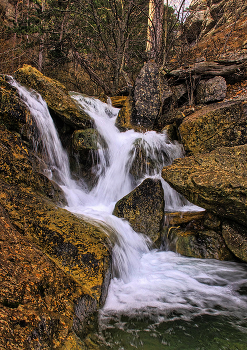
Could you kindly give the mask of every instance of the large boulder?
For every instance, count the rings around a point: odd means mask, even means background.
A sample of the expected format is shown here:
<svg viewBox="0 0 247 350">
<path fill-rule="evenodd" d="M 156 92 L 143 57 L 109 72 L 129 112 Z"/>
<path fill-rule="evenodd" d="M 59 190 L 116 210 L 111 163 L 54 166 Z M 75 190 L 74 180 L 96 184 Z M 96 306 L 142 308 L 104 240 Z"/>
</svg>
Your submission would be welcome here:
<svg viewBox="0 0 247 350">
<path fill-rule="evenodd" d="M 135 82 L 134 93 L 135 106 L 136 114 L 133 119 L 134 124 L 139 124 L 145 128 L 149 130 L 153 128 L 154 123 L 159 113 L 161 105 L 161 101 L 159 81 L 159 69 L 156 63 L 150 62 L 145 63 L 138 76 Z"/>
<path fill-rule="evenodd" d="M 84 294 L 83 289 L 73 278 L 66 273 L 45 254 L 37 247 L 30 242 L 14 228 L 6 212 L 0 207 L 0 223 L 1 227 L 0 234 L 0 256 L 1 260 L 0 271 L 1 288 L 0 291 L 0 319 L 1 327 L 0 348 L 16 350 L 23 349 L 51 349 L 62 345 L 68 338 L 73 336 L 72 328 L 74 315 L 74 308 L 81 298 L 88 296 Z"/>
<path fill-rule="evenodd" d="M 63 204 L 64 198 L 59 188 L 39 172 L 38 163 L 31 151 L 18 135 L 14 135 L 2 126 L 0 130 L 0 205 L 4 214 L 1 218 L 6 224 L 3 229 L 5 249 L 8 253 L 4 267 L 0 274 L 1 279 L 5 279 L 4 274 L 8 273 L 6 288 L 1 290 L 1 302 L 5 309 L 1 316 L 3 320 L 7 319 L 6 330 L 6 336 L 9 341 L 7 348 L 15 349 L 24 348 L 23 344 L 37 342 L 38 346 L 44 348 L 51 348 L 62 345 L 73 331 L 84 337 L 92 328 L 91 321 L 95 322 L 94 316 L 100 304 L 104 302 L 107 286 L 109 282 L 110 260 L 110 250 L 107 234 L 100 228 L 74 215 L 58 206 L 58 201 Z M 26 329 L 19 333 L 19 327 L 14 327 L 18 324 Z M 8 233 L 9 226 L 16 228 Z"/>
<path fill-rule="evenodd" d="M 126 100 L 117 118 L 116 123 L 117 127 L 122 131 L 132 129 L 139 131 L 153 130 L 155 128 L 160 127 L 160 119 L 163 109 L 169 109 L 175 92 L 172 91 L 164 77 L 160 74 L 158 65 L 155 62 L 149 61 L 144 64 L 135 82 L 135 85 L 131 95 Z M 179 94 L 182 92 L 175 91 Z"/>
<path fill-rule="evenodd" d="M 134 230 L 141 233 L 145 234 L 149 236 L 153 242 L 159 242 L 164 219 L 164 195 L 162 185 L 160 180 L 159 180 L 149 178 L 144 180 L 141 184 L 130 193 L 121 199 L 117 202 L 114 209 L 113 214 L 118 217 L 127 219 Z"/>
<path fill-rule="evenodd" d="M 183 120 L 179 128 L 179 132 L 185 150 L 188 154 L 205 153 L 213 150 L 220 146 L 233 146 L 245 144 L 247 143 L 246 123 L 247 121 L 247 100 L 236 100 L 234 101 L 218 103 L 203 107 L 185 118 Z"/>
<path fill-rule="evenodd" d="M 247 188 L 247 180 L 246 176 L 247 170 L 247 145 L 219 148 L 207 154 L 198 154 L 193 156 L 175 160 L 172 165 L 163 168 L 162 177 L 174 188 L 180 193 L 184 195 L 191 202 L 203 208 L 207 209 L 220 216 L 231 219 L 238 222 L 243 225 L 247 225 L 247 208 L 246 204 Z"/>
<path fill-rule="evenodd" d="M 75 129 L 84 129 L 89 127 L 92 125 L 91 118 L 87 114 L 83 112 L 71 97 L 66 89 L 62 84 L 57 81 L 52 79 L 45 76 L 36 69 L 28 65 L 24 65 L 23 68 L 18 69 L 14 74 L 14 78 L 20 83 L 38 92 L 46 102 L 49 108 L 53 113 L 64 121 L 64 123 L 69 125 Z"/>
<path fill-rule="evenodd" d="M 196 97 L 196 102 L 199 104 L 203 104 L 211 102 L 214 102 L 223 100 L 226 96 L 227 86 L 226 82 L 224 78 L 219 76 L 217 76 L 213 78 L 208 80 L 202 80 L 199 84 L 196 91 L 197 96 Z"/>
</svg>

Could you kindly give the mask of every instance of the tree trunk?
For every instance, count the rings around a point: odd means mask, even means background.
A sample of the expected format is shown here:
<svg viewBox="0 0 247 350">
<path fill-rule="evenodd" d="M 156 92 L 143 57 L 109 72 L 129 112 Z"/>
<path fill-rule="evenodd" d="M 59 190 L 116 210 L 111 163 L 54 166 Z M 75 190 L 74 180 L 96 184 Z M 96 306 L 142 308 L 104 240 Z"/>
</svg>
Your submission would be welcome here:
<svg viewBox="0 0 247 350">
<path fill-rule="evenodd" d="M 163 20 L 164 8 L 164 4 L 163 0 L 150 0 L 149 3 L 148 30 L 147 28 L 147 40 L 146 51 L 149 59 L 153 59 L 157 62 L 159 61 L 161 56 L 162 38 Z"/>
</svg>

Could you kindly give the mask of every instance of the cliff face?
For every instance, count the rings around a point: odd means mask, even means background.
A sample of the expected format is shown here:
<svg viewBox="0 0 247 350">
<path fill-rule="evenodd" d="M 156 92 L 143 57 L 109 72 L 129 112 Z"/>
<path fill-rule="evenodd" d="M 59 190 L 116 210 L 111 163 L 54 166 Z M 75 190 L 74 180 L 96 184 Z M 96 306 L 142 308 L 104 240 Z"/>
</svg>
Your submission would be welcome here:
<svg viewBox="0 0 247 350">
<path fill-rule="evenodd" d="M 247 25 L 247 5 L 245 0 L 241 0 L 237 1 L 233 0 L 192 0 L 190 7 L 190 14 L 187 19 L 185 25 L 185 32 L 189 43 L 195 42 L 197 44 L 189 50 L 192 54 L 191 59 L 195 59 L 197 57 L 204 57 L 208 60 L 218 58 L 220 55 L 228 53 L 234 54 L 239 53 L 246 53 L 247 45 L 246 37 Z"/>
</svg>

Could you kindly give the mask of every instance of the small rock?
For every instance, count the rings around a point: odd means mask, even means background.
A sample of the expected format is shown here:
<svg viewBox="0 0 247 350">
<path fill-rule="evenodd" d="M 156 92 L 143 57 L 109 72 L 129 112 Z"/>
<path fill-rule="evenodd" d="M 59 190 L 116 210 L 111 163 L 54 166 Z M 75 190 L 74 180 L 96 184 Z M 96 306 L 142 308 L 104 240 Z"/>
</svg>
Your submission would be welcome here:
<svg viewBox="0 0 247 350">
<path fill-rule="evenodd" d="M 199 104 L 204 104 L 209 102 L 213 102 L 222 100 L 226 97 L 227 85 L 225 79 L 222 77 L 218 76 L 213 78 L 206 81 L 201 81 L 196 91 L 197 94 L 196 101 Z"/>
</svg>

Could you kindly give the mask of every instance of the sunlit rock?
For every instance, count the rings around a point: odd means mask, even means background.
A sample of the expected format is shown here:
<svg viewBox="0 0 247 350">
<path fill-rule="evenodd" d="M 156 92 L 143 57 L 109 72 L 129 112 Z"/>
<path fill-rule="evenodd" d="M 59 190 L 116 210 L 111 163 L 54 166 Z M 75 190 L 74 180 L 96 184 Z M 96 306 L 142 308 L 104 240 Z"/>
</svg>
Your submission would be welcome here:
<svg viewBox="0 0 247 350">
<path fill-rule="evenodd" d="M 89 116 L 80 109 L 73 99 L 69 96 L 68 92 L 64 86 L 59 82 L 45 76 L 36 69 L 29 65 L 25 65 L 16 71 L 14 76 L 17 81 L 29 88 L 33 89 L 39 93 L 43 98 L 46 102 L 51 111 L 52 111 L 67 124 L 76 129 L 84 129 L 91 126 L 91 120 Z"/>
<path fill-rule="evenodd" d="M 227 147 L 241 145 L 247 143 L 246 123 L 247 121 L 247 104 L 246 100 L 237 100 L 235 101 L 218 103 L 206 106 L 196 111 L 184 119 L 179 127 L 179 131 L 184 148 L 188 154 L 204 153 L 212 151 L 218 147 L 227 146 Z"/>
</svg>

